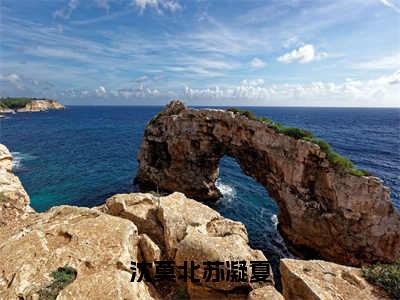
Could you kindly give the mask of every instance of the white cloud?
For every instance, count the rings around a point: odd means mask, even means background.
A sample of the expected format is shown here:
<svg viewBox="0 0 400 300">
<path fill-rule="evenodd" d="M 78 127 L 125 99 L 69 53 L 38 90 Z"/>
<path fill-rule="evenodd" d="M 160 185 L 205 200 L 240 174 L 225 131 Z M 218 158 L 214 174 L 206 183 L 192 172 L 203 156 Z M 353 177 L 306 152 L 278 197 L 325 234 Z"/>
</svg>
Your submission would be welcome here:
<svg viewBox="0 0 400 300">
<path fill-rule="evenodd" d="M 400 5 L 395 3 L 395 1 L 389 0 L 379 0 L 382 4 L 386 6 L 391 8 L 397 12 L 400 13 Z"/>
<path fill-rule="evenodd" d="M 14 73 L 6 75 L 0 75 L 0 80 L 5 81 L 7 81 L 11 83 L 15 83 L 19 81 L 20 79 L 19 75 L 18 75 Z"/>
<path fill-rule="evenodd" d="M 266 63 L 262 60 L 256 57 L 251 60 L 250 65 L 251 67 L 257 69 L 264 68 L 266 65 Z"/>
<path fill-rule="evenodd" d="M 108 12 L 110 8 L 109 0 L 94 0 L 95 3 L 97 7 L 105 9 Z"/>
<path fill-rule="evenodd" d="M 374 70 L 392 70 L 399 69 L 400 67 L 400 53 L 368 61 L 363 62 L 356 64 L 352 66 L 357 69 Z"/>
<path fill-rule="evenodd" d="M 74 10 L 78 7 L 79 3 L 79 0 L 70 0 L 68 3 L 68 4 L 67 8 L 57 10 L 53 13 L 53 17 L 56 18 L 61 18 L 65 20 L 71 19 L 70 18 Z"/>
<path fill-rule="evenodd" d="M 145 75 L 140 77 L 139 77 L 135 79 L 135 82 L 139 82 L 137 83 L 149 81 L 149 77 Z"/>
<path fill-rule="evenodd" d="M 152 8 L 161 14 L 164 10 L 170 11 L 171 12 L 175 12 L 182 9 L 182 7 L 177 0 L 133 0 L 133 5 L 137 6 L 140 10 L 141 14 L 148 7 Z"/>
<path fill-rule="evenodd" d="M 248 80 L 246 79 L 241 81 L 241 85 L 246 86 L 251 86 L 255 87 L 256 86 L 260 86 L 264 84 L 264 80 L 259 78 L 260 79 Z"/>
<path fill-rule="evenodd" d="M 285 105 L 289 105 L 344 106 L 400 106 L 399 98 L 400 92 L 400 70 L 392 74 L 380 77 L 376 79 L 364 81 L 351 79 L 347 79 L 341 83 L 326 82 L 316 81 L 309 84 L 294 84 L 264 85 L 263 79 L 253 80 L 243 80 L 239 86 L 200 88 L 199 89 L 188 87 L 185 88 L 184 96 L 189 99 L 198 101 L 210 99 L 219 100 L 224 103 L 228 101 L 239 103 L 246 103 L 254 105 L 282 105 L 282 100 Z"/>
<path fill-rule="evenodd" d="M 40 46 L 36 48 L 27 49 L 26 52 L 33 55 L 47 58 L 50 57 L 66 59 L 71 59 L 81 61 L 86 61 L 87 57 L 79 52 L 79 51 L 72 50 L 67 48 L 63 48 L 49 47 Z"/>
<path fill-rule="evenodd" d="M 294 45 L 298 44 L 299 40 L 297 36 L 294 36 L 289 38 L 283 43 L 283 47 L 286 48 L 292 47 Z"/>
<path fill-rule="evenodd" d="M 104 96 L 107 92 L 106 88 L 103 86 L 99 86 L 95 91 L 96 95 L 99 96 Z"/>
<path fill-rule="evenodd" d="M 145 87 L 141 84 L 136 88 L 128 88 L 120 89 L 116 91 L 114 91 L 114 95 L 123 96 L 121 97 L 128 98 L 139 98 L 156 97 L 161 95 L 160 91 L 158 89 L 154 89 L 146 87 Z"/>
<path fill-rule="evenodd" d="M 0 81 L 4 83 L 8 83 L 10 84 L 19 90 L 23 90 L 24 88 L 24 86 L 22 80 L 20 76 L 14 73 L 10 73 L 12 74 L 2 75 L 0 75 Z"/>
<path fill-rule="evenodd" d="M 289 63 L 294 62 L 296 61 L 300 63 L 308 63 L 314 60 L 318 60 L 323 58 L 327 56 L 327 53 L 325 52 L 316 53 L 314 46 L 310 44 L 306 44 L 306 45 L 287 53 L 277 58 L 278 62 Z"/>
</svg>

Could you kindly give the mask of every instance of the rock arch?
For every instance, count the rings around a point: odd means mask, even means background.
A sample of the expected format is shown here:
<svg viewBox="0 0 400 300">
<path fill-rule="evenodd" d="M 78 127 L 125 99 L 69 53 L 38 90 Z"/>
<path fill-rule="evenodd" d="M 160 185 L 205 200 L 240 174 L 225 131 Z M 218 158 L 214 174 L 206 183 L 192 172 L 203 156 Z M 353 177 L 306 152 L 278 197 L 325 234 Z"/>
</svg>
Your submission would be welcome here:
<svg viewBox="0 0 400 300">
<path fill-rule="evenodd" d="M 147 125 L 138 157 L 139 167 L 135 181 L 144 189 L 159 189 L 169 191 L 179 191 L 197 200 L 208 200 L 217 199 L 220 195 L 215 183 L 218 176 L 219 159 L 224 155 L 229 155 L 236 159 L 244 173 L 252 177 L 265 187 L 280 209 L 278 229 L 291 248 L 299 254 L 311 258 L 322 258 L 344 264 L 353 265 L 378 261 L 389 262 L 400 256 L 400 216 L 391 203 L 389 190 L 377 177 L 355 176 L 336 171 L 318 145 L 277 133 L 263 123 L 229 111 L 210 109 L 189 109 L 181 101 L 173 101 Z"/>
</svg>

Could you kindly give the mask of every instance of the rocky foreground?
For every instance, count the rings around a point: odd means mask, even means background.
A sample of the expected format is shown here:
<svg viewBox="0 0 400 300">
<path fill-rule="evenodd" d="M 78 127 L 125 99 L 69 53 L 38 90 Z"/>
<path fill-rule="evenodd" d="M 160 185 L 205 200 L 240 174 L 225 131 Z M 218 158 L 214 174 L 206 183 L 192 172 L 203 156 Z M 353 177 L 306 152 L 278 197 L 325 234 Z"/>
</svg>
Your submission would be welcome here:
<svg viewBox="0 0 400 300">
<path fill-rule="evenodd" d="M 225 155 L 233 157 L 238 163 L 245 174 L 252 177 L 266 188 L 269 194 L 279 205 L 279 231 L 293 251 L 306 258 L 321 258 L 338 263 L 356 266 L 366 263 L 383 262 L 393 262 L 400 254 L 400 216 L 391 203 L 389 190 L 380 179 L 372 176 L 357 176 L 339 169 L 320 146 L 312 142 L 279 133 L 266 123 L 231 111 L 211 109 L 190 109 L 179 101 L 173 101 L 156 117 L 150 121 L 146 129 L 138 158 L 139 165 L 136 181 L 144 188 L 178 191 L 198 200 L 216 199 L 220 196 L 215 184 L 219 171 L 219 161 Z"/>
<path fill-rule="evenodd" d="M 5 113 L 26 112 L 39 112 L 43 111 L 56 110 L 65 109 L 65 106 L 55 100 L 43 99 L 33 99 L 29 101 L 24 101 L 22 107 L 17 106 L 17 108 L 3 107 L 0 106 L 0 113 Z"/>
<path fill-rule="evenodd" d="M 17 177 L 11 173 L 12 157 L 6 147 L 0 144 L 0 299 L 79 299 L 270 299 L 390 299 L 387 295 L 365 281 L 358 269 L 320 261 L 309 261 L 286 259 L 281 261 L 283 295 L 274 288 L 272 275 L 267 282 L 204 282 L 200 284 L 180 281 L 167 283 L 131 282 L 131 262 L 152 262 L 160 260 L 170 260 L 181 266 L 185 261 L 203 261 L 268 260 L 261 251 L 249 248 L 247 231 L 243 224 L 225 218 L 207 206 L 187 198 L 182 193 L 175 193 L 164 197 L 141 193 L 121 194 L 109 198 L 104 205 L 92 209 L 69 206 L 57 206 L 44 213 L 36 213 L 29 205 L 29 197 Z M 67 285 L 54 288 L 53 272 L 65 266 L 76 271 L 76 276 Z M 194 270 L 196 277 L 201 277 L 203 269 Z"/>
</svg>

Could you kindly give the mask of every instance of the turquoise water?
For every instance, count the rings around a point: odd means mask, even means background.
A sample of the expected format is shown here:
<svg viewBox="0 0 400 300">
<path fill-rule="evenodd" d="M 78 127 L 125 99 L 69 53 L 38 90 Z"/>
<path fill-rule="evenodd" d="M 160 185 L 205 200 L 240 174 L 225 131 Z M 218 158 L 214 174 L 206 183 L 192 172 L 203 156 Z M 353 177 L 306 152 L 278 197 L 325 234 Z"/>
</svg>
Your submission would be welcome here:
<svg viewBox="0 0 400 300">
<path fill-rule="evenodd" d="M 55 205 L 66 204 L 85 206 L 94 206 L 104 203 L 106 198 L 116 193 L 135 191 L 132 182 L 137 166 L 136 157 L 147 121 L 163 108 L 160 107 L 70 107 L 64 111 L 54 111 L 43 113 L 19 113 L 0 120 L 0 141 L 12 151 L 15 157 L 15 172 L 19 176 L 31 198 L 32 205 L 36 210 L 43 211 Z M 255 108 L 250 108 L 258 116 L 266 116 L 286 125 L 309 129 L 332 144 L 337 151 L 353 160 L 358 167 L 365 169 L 382 178 L 392 191 L 392 199 L 397 209 L 400 209 L 400 109 L 347 109 L 325 108 Z M 277 207 L 263 187 L 242 173 L 239 167 L 233 159 L 226 157 L 221 161 L 221 175 L 217 185 L 225 196 L 211 206 L 227 217 L 243 222 L 247 227 L 252 247 L 262 250 L 272 261 L 276 261 L 281 257 L 290 255 L 276 229 L 276 221 Z"/>
</svg>

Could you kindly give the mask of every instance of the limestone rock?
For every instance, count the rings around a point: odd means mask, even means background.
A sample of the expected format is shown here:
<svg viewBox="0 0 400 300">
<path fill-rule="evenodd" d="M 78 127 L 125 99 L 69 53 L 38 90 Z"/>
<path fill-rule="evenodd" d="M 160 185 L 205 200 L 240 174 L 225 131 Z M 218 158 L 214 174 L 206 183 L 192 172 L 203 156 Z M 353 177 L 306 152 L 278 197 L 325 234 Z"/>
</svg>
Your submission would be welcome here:
<svg viewBox="0 0 400 300">
<path fill-rule="evenodd" d="M 4 168 L 7 171 L 11 172 L 12 170 L 12 156 L 8 149 L 2 144 L 0 144 L 0 168 Z"/>
<path fill-rule="evenodd" d="M 14 113 L 15 111 L 11 109 L 7 108 L 0 107 L 0 113 Z"/>
<path fill-rule="evenodd" d="M 17 109 L 17 112 L 38 112 L 43 111 L 54 110 L 65 109 L 65 106 L 55 100 L 41 99 L 39 100 L 33 100 L 26 104 L 24 108 Z"/>
<path fill-rule="evenodd" d="M 51 282 L 50 273 L 58 268 L 67 265 L 77 270 L 77 278 L 61 292 L 58 299 L 160 299 L 156 292 L 143 282 L 130 283 L 130 262 L 138 260 L 138 246 L 139 240 L 136 227 L 132 222 L 105 214 L 93 209 L 81 208 L 66 206 L 59 206 L 41 214 L 36 214 L 29 226 L 7 239 L 0 241 L 0 299 L 14 299 L 20 297 L 27 299 L 36 295 Z"/>
<path fill-rule="evenodd" d="M 370 284 L 362 277 L 360 269 L 336 264 L 319 260 L 314 260 L 308 261 L 293 259 L 282 259 L 280 262 L 280 269 L 283 288 L 283 294 L 286 299 L 295 299 L 314 300 L 318 299 L 325 300 L 333 300 L 340 299 L 344 300 L 361 299 L 381 300 L 388 299 L 392 299 L 385 292 Z"/>
<path fill-rule="evenodd" d="M 284 300 L 284 298 L 276 289 L 271 286 L 266 286 L 253 290 L 249 295 L 248 300 Z"/>
<path fill-rule="evenodd" d="M 107 199 L 105 206 L 101 209 L 105 212 L 112 215 L 121 217 L 132 221 L 137 226 L 139 234 L 145 233 L 158 245 L 163 245 L 164 237 L 163 229 L 157 217 L 158 205 L 155 197 L 150 194 L 133 193 L 129 194 L 118 194 Z"/>
<path fill-rule="evenodd" d="M 188 228 L 186 237 L 179 243 L 178 248 L 176 252 L 175 261 L 177 265 L 183 265 L 185 261 L 193 261 L 200 265 L 199 269 L 195 270 L 195 277 L 201 279 L 204 273 L 204 266 L 201 264 L 206 261 L 216 261 L 225 263 L 227 261 L 246 261 L 248 268 L 251 261 L 268 261 L 260 250 L 253 250 L 248 246 L 247 241 L 243 239 L 235 234 L 227 234 L 224 236 L 208 236 L 207 231 L 201 226 L 197 226 Z M 263 285 L 273 285 L 272 273 L 268 283 L 251 283 L 250 280 L 252 274 L 250 267 L 248 269 L 246 282 L 232 282 L 228 281 L 212 282 L 200 281 L 203 286 L 212 288 L 221 291 L 232 291 L 236 288 L 241 288 L 250 290 Z M 226 265 L 221 268 L 226 276 L 228 269 Z M 189 286 L 188 292 L 192 295 L 196 295 Z"/>
<path fill-rule="evenodd" d="M 29 206 L 30 200 L 28 195 L 22 185 L 18 177 L 11 173 L 12 169 L 12 157 L 8 149 L 4 145 L 0 144 L 0 207 L 12 207 L 20 210 L 29 211 L 33 210 Z"/>
<path fill-rule="evenodd" d="M 157 197 L 150 194 L 134 193 L 114 196 L 108 199 L 102 211 L 140 223 L 139 232 L 143 234 L 143 245 L 142 252 L 148 253 L 149 257 L 144 258 L 149 261 L 158 255 L 155 244 L 145 235 L 154 236 L 154 232 L 163 232 L 161 245 L 165 245 L 160 256 L 173 261 L 176 266 L 182 266 L 186 262 L 194 261 L 196 265 L 200 265 L 199 269 L 195 271 L 196 278 L 203 278 L 203 261 L 246 261 L 247 265 L 252 261 L 268 261 L 261 251 L 251 249 L 248 244 L 247 232 L 243 224 L 224 218 L 218 213 L 207 206 L 186 197 L 180 193 L 174 193 L 167 196 Z M 264 286 L 270 286 L 274 283 L 272 273 L 268 282 L 255 284 L 250 282 L 251 274 L 251 268 L 248 274 L 248 280 L 244 282 L 238 282 L 222 281 L 218 283 L 208 282 L 200 284 L 187 283 L 187 290 L 191 299 L 247 299 L 247 291 Z M 221 268 L 227 274 L 226 266 Z M 159 231 L 155 230 L 156 225 L 160 227 Z"/>
<path fill-rule="evenodd" d="M 140 247 L 141 251 L 144 261 L 151 263 L 155 261 L 160 261 L 161 259 L 161 251 L 159 247 L 149 238 L 147 234 L 143 234 L 141 235 L 140 236 Z"/>
<path fill-rule="evenodd" d="M 215 199 L 221 195 L 215 185 L 219 171 L 218 167 L 221 157 L 228 155 L 236 159 L 245 174 L 252 177 L 265 187 L 280 209 L 278 229 L 292 250 L 305 257 L 318 257 L 344 264 L 359 265 L 364 262 L 391 262 L 400 255 L 400 216 L 391 203 L 389 189 L 383 185 L 382 181 L 374 177 L 358 177 L 340 172 L 332 165 L 318 145 L 277 133 L 265 123 L 249 119 L 245 116 L 228 111 L 212 109 L 188 109 L 181 101 L 174 101 L 166 106 L 165 110 L 150 122 L 146 129 L 138 157 L 139 168 L 135 180 L 143 189 L 157 189 L 182 192 L 189 197 L 200 200 Z M 177 224 L 177 235 L 182 235 L 182 224 Z"/>
<path fill-rule="evenodd" d="M 0 203 L 8 205 L 21 209 L 25 209 L 29 204 L 30 200 L 19 179 L 14 175 L 6 170 L 7 169 L 0 168 Z"/>
<path fill-rule="evenodd" d="M 191 199 L 186 198 L 182 193 L 174 193 L 168 196 L 159 198 L 160 204 L 160 208 L 158 212 L 158 217 L 163 227 L 164 233 L 164 240 L 168 257 L 175 258 L 175 253 L 178 248 L 178 244 L 185 238 L 189 226 L 194 227 L 205 224 L 209 221 L 220 216 L 217 212 L 205 205 Z"/>
</svg>

